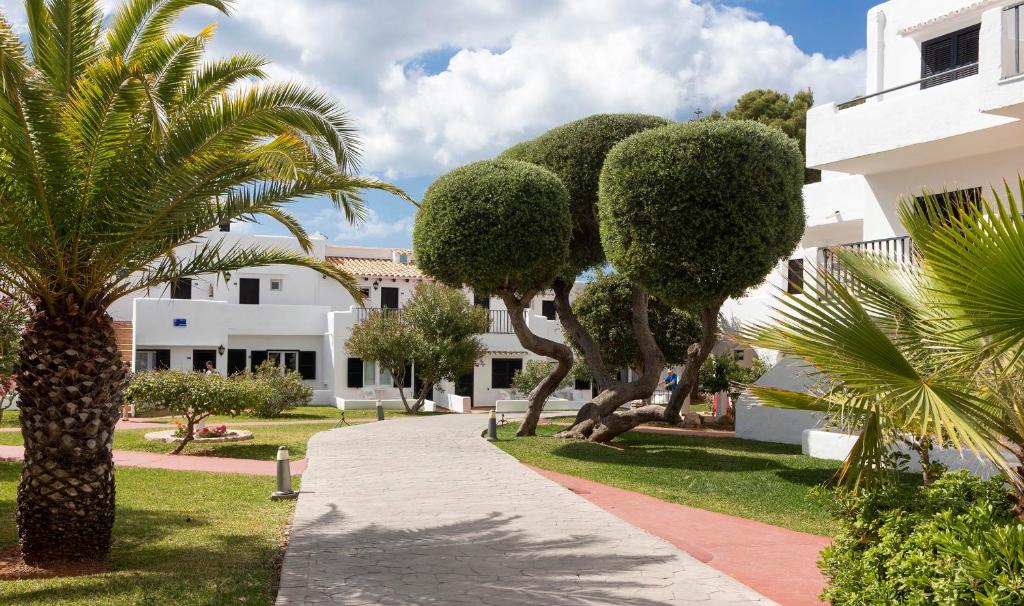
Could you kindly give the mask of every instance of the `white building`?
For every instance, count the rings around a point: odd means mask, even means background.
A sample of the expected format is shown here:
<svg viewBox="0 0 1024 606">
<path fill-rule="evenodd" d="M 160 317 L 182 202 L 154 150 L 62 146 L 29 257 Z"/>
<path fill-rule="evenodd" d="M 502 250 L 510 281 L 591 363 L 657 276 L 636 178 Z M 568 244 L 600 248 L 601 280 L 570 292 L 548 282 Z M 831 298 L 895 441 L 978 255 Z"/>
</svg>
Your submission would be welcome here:
<svg viewBox="0 0 1024 606">
<path fill-rule="evenodd" d="M 795 254 L 763 286 L 728 304 L 725 311 L 744 321 L 766 319 L 774 294 L 787 289 L 790 277 L 799 285 L 804 269 L 829 263 L 823 247 L 843 245 L 880 251 L 902 259 L 911 244 L 895 215 L 899 200 L 919 197 L 924 190 L 936 193 L 964 191 L 969 196 L 1009 181 L 1013 187 L 1024 170 L 1024 9 L 1020 0 L 892 0 L 873 7 L 867 14 L 867 78 L 863 97 L 844 103 L 830 103 L 812 108 L 807 117 L 807 166 L 822 170 L 822 182 L 804 186 L 807 222 L 804 236 Z"/>
<path fill-rule="evenodd" d="M 158 368 L 202 370 L 209 361 L 223 375 L 254 367 L 268 359 L 286 369 L 299 371 L 314 390 L 314 403 L 335 405 L 339 400 L 373 400 L 375 391 L 394 390 L 391 377 L 372 362 L 349 357 L 344 347 L 353 327 L 373 308 L 402 308 L 420 283 L 430 280 L 416 267 L 411 250 L 330 245 L 322 235 L 314 234 L 311 255 L 344 268 L 356 278 L 367 299 L 361 306 L 340 285 L 307 268 L 279 266 L 246 269 L 221 276 L 203 275 L 121 299 L 109 309 L 118 327 L 122 353 L 136 372 Z M 528 359 L 539 357 L 524 350 L 513 333 L 506 309 L 498 298 L 475 301 L 490 308 L 490 330 L 481 337 L 489 352 L 472 372 L 453 385 L 442 385 L 435 396 L 440 398 L 448 394 L 468 396 L 473 406 L 491 406 L 499 399 L 510 399 L 510 377 Z M 553 296 L 537 297 L 526 318 L 532 331 L 549 339 L 562 340 L 560 325 L 554 318 Z M 226 240 L 225 245 L 251 245 L 301 250 L 295 238 L 238 234 L 227 231 L 211 231 L 203 237 L 209 240 Z M 584 399 L 589 393 L 589 386 L 580 385 L 573 395 Z M 188 245 L 177 252 L 181 257 L 190 254 Z"/>
</svg>

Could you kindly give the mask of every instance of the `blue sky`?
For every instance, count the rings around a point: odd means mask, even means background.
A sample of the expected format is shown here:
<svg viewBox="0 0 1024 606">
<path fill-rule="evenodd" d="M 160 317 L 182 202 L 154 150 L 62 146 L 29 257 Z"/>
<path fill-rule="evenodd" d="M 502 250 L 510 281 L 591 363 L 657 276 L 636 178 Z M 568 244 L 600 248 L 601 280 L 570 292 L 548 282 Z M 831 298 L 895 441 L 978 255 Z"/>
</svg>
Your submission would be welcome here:
<svg viewBox="0 0 1024 606">
<path fill-rule="evenodd" d="M 347 110 L 363 139 L 363 172 L 389 180 L 418 199 L 436 176 L 467 162 L 493 157 L 514 143 L 536 136 L 554 126 L 598 112 L 641 112 L 686 121 L 697 110 L 728 109 L 742 93 L 758 87 L 792 92 L 811 87 L 818 102 L 848 99 L 863 92 L 865 14 L 873 2 L 858 0 L 444 0 L 237 0 L 230 18 L 205 7 L 188 10 L 178 27 L 188 33 L 217 21 L 217 36 L 208 51 L 221 56 L 245 51 L 261 53 L 271 61 L 270 76 L 278 80 L 296 80 L 327 91 Z M 415 207 L 391 196 L 368 192 L 369 218 L 362 226 L 351 226 L 324 200 L 305 200 L 290 206 L 309 231 L 322 231 L 332 242 L 386 246 L 409 246 Z M 0 0 L 0 9 L 24 33 L 23 0 Z M 244 226 L 259 233 L 283 233 L 274 223 Z M 103 0 L 110 7 L 119 0 Z"/>
</svg>

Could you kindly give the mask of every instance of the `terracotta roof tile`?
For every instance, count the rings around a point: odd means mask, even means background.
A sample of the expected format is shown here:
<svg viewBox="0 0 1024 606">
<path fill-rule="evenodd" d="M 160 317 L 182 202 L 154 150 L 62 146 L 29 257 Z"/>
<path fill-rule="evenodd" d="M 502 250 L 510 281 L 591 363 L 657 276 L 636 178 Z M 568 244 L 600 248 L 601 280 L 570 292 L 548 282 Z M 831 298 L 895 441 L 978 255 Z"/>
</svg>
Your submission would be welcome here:
<svg viewBox="0 0 1024 606">
<path fill-rule="evenodd" d="M 417 278 L 422 278 L 426 277 L 415 265 L 398 263 L 388 259 L 380 259 L 334 256 L 327 256 L 326 261 L 344 269 L 353 275 L 371 277 L 375 276 L 386 277 Z"/>
</svg>

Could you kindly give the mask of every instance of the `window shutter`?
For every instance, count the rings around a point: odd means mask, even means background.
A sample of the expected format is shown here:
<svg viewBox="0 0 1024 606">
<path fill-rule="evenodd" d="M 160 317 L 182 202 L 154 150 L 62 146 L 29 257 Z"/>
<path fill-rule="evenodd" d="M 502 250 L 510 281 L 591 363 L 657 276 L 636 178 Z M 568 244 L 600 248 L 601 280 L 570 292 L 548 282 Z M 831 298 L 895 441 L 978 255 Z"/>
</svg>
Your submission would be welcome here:
<svg viewBox="0 0 1024 606">
<path fill-rule="evenodd" d="M 556 320 L 556 315 L 555 302 L 552 300 L 543 300 L 542 303 L 542 315 L 549 320 Z"/>
<path fill-rule="evenodd" d="M 250 370 L 255 371 L 267 358 L 267 351 L 254 351 L 256 350 L 250 352 Z"/>
<path fill-rule="evenodd" d="M 978 74 L 977 63 L 979 59 L 980 24 L 921 43 L 922 61 L 921 78 L 927 78 L 933 75 L 963 67 L 952 73 L 920 83 L 922 89 L 928 88 Z"/>
<path fill-rule="evenodd" d="M 170 368 L 170 349 L 161 349 L 155 351 L 155 369 L 160 370 L 166 370 Z"/>
<path fill-rule="evenodd" d="M 787 290 L 787 294 L 801 294 L 804 290 L 804 259 L 790 259 L 788 263 Z"/>
<path fill-rule="evenodd" d="M 317 356 L 315 351 L 300 351 L 298 359 L 298 371 L 304 380 L 315 380 L 316 376 Z"/>
<path fill-rule="evenodd" d="M 361 388 L 364 386 L 363 379 L 363 361 L 359 358 L 347 358 L 347 387 L 352 388 Z"/>
<path fill-rule="evenodd" d="M 227 357 L 227 372 L 229 376 L 244 371 L 246 366 L 246 349 L 229 349 Z"/>
</svg>

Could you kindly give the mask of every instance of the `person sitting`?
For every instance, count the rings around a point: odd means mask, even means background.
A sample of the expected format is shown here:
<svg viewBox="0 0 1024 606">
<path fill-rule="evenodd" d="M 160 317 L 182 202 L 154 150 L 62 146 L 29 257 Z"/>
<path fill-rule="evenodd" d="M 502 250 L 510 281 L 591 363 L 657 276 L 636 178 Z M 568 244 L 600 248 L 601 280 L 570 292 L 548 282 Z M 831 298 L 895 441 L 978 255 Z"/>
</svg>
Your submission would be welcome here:
<svg viewBox="0 0 1024 606">
<path fill-rule="evenodd" d="M 673 368 L 668 368 L 664 381 L 667 391 L 672 392 L 678 387 L 678 376 Z"/>
</svg>

